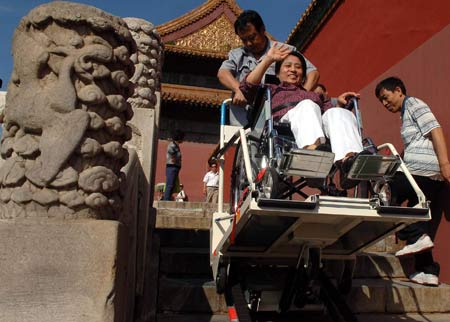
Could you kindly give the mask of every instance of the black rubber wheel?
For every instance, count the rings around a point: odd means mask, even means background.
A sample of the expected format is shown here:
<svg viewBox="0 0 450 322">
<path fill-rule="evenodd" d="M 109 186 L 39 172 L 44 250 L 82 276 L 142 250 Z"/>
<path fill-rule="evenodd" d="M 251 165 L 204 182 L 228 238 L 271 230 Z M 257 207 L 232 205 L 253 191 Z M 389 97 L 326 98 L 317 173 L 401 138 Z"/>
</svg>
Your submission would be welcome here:
<svg viewBox="0 0 450 322">
<path fill-rule="evenodd" d="M 260 188 L 260 197 L 271 199 L 275 199 L 279 198 L 282 192 L 280 189 L 280 180 L 281 182 L 279 175 L 275 169 L 270 167 L 266 170 L 266 171 L 262 180 L 261 179 Z"/>
<path fill-rule="evenodd" d="M 237 208 L 240 199 L 244 190 L 249 184 L 246 173 L 245 169 L 245 165 L 241 143 L 236 146 L 236 150 L 234 158 L 231 179 L 230 204 L 230 213 L 234 214 Z M 256 177 L 257 171 L 257 167 L 253 160 L 252 155 L 250 155 L 250 159 L 252 172 L 253 177 Z M 249 153 L 251 154 L 251 149 L 249 149 Z"/>
<path fill-rule="evenodd" d="M 321 267 L 321 260 L 320 249 L 316 248 L 310 248 L 309 251 L 309 260 L 307 272 L 308 278 L 310 280 L 316 280 L 320 271 Z"/>
<path fill-rule="evenodd" d="M 222 265 L 218 267 L 218 270 L 216 280 L 216 290 L 218 294 L 222 294 L 226 291 L 228 276 L 228 267 Z"/>
</svg>

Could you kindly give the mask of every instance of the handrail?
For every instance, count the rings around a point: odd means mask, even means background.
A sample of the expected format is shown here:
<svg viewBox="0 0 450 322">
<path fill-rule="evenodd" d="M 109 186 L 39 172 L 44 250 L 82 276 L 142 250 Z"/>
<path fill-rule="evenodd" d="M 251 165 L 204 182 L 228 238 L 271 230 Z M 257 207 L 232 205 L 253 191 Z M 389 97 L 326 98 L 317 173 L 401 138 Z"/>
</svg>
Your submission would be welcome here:
<svg viewBox="0 0 450 322">
<path fill-rule="evenodd" d="M 395 148 L 391 143 L 385 143 L 378 146 L 378 150 L 380 150 L 384 148 L 388 148 L 393 155 L 398 156 L 401 162 L 400 167 L 411 185 L 416 194 L 418 198 L 418 204 L 419 204 L 424 208 L 428 208 L 428 204 L 425 195 L 417 184 L 413 177 L 406 166 L 404 162 Z"/>
<path fill-rule="evenodd" d="M 362 140 L 362 134 L 363 128 L 362 119 L 358 103 L 358 99 L 357 97 L 353 97 L 350 99 L 353 103 L 354 108 L 355 112 L 355 115 L 358 127 L 358 131 L 361 138 Z"/>
<path fill-rule="evenodd" d="M 253 190 L 253 178 L 251 165 L 250 156 L 248 148 L 247 140 L 244 129 L 240 129 L 241 146 L 243 159 L 244 159 L 244 164 L 248 183 L 252 190 Z"/>
<path fill-rule="evenodd" d="M 221 213 L 223 212 L 223 194 L 224 172 L 224 155 L 222 152 L 219 159 L 219 175 L 218 208 L 218 212 Z M 220 152 L 224 147 L 224 126 L 225 126 L 227 106 L 231 103 L 232 99 L 228 98 L 222 102 L 221 108 L 220 131 L 220 144 L 219 142 Z"/>
</svg>

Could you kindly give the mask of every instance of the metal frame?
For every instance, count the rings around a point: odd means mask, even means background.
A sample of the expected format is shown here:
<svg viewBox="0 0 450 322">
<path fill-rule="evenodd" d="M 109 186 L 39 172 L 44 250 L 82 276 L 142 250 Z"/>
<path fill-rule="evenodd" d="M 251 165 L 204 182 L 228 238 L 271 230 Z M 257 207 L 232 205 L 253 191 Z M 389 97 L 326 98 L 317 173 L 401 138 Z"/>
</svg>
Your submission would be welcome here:
<svg viewBox="0 0 450 322">
<path fill-rule="evenodd" d="M 220 249 L 226 242 L 226 237 L 235 229 L 233 233 L 238 234 L 240 230 L 240 219 L 245 218 L 246 211 L 253 214 L 270 214 L 276 212 L 279 216 L 283 216 L 288 213 L 294 216 L 309 216 L 310 214 L 323 215 L 356 216 L 354 217 L 366 220 L 381 220 L 386 221 L 397 220 L 403 220 L 411 222 L 417 219 L 417 215 L 410 216 L 402 214 L 394 209 L 385 209 L 384 213 L 380 211 L 380 204 L 373 200 L 352 198 L 336 197 L 323 197 L 313 196 L 305 201 L 309 202 L 314 199 L 320 200 L 320 207 L 310 211 L 288 208 L 286 208 L 287 203 L 281 207 L 275 207 L 271 209 L 264 207 L 259 207 L 253 198 L 251 192 L 255 190 L 255 184 L 252 175 L 250 158 L 247 143 L 247 139 L 246 135 L 249 131 L 240 127 L 228 126 L 225 123 L 225 117 L 227 108 L 232 99 L 227 99 L 222 104 L 221 114 L 220 147 L 218 154 L 220 158 L 219 181 L 219 200 L 217 212 L 214 213 L 211 232 L 211 247 L 217 256 Z M 224 157 L 225 151 L 240 140 L 241 143 L 246 174 L 248 179 L 250 192 L 241 207 L 238 216 L 241 218 L 237 219 L 233 216 L 223 210 Z M 419 202 L 413 208 L 422 208 L 428 210 L 428 203 L 425 196 L 416 183 L 393 145 L 388 142 L 377 147 L 379 150 L 387 148 L 391 154 L 398 157 L 401 161 L 400 167 L 406 176 L 417 195 Z M 357 100 L 355 98 L 354 103 L 358 123 L 361 122 Z M 421 220 L 428 220 L 431 218 L 429 214 Z M 212 255 L 211 264 L 215 261 Z M 394 212 L 395 216 L 389 213 L 389 211 Z M 271 129 L 271 123 L 269 123 L 269 132 Z M 239 256 L 237 253 L 232 255 L 230 256 Z M 244 256 L 250 255 L 247 251 Z M 360 129 L 362 132 L 362 125 Z"/>
<path fill-rule="evenodd" d="M 318 249 L 320 257 L 326 259 L 355 259 L 355 254 L 377 242 L 387 235 L 399 230 L 409 223 L 432 219 L 425 196 L 418 186 L 393 145 L 388 143 L 377 146 L 379 150 L 386 148 L 395 156 L 401 160 L 400 168 L 404 173 L 417 195 L 419 203 L 412 208 L 382 206 L 378 198 L 368 199 L 311 195 L 303 201 L 263 199 L 256 200 L 252 192 L 256 190 L 255 179 L 252 174 L 251 162 L 247 142 L 248 129 L 225 125 L 226 110 L 232 99 L 223 101 L 221 109 L 220 148 L 216 156 L 220 159 L 219 177 L 219 195 L 218 210 L 213 215 L 211 228 L 210 259 L 214 277 L 217 277 L 219 267 L 231 262 L 261 262 L 272 265 L 283 263 L 298 264 L 300 258 L 309 261 L 308 257 L 304 257 L 305 249 Z M 240 140 L 245 171 L 249 185 L 249 192 L 234 215 L 224 211 L 224 153 Z M 245 230 L 247 224 L 255 218 L 290 218 L 284 230 L 271 236 L 270 245 L 260 244 L 239 246 L 238 238 Z M 330 247 L 341 238 L 345 238 L 361 225 L 366 223 L 380 224 L 382 230 L 346 252 Z M 360 132 L 362 134 L 361 118 L 356 98 L 353 103 Z M 267 120 L 269 135 L 269 146 L 273 148 L 273 121 Z M 325 289 L 329 289 L 326 278 L 322 274 L 317 279 Z M 270 92 L 263 108 L 270 108 Z M 233 290 L 235 299 L 237 286 L 229 285 Z M 270 162 L 274 156 L 272 154 L 268 156 Z"/>
</svg>

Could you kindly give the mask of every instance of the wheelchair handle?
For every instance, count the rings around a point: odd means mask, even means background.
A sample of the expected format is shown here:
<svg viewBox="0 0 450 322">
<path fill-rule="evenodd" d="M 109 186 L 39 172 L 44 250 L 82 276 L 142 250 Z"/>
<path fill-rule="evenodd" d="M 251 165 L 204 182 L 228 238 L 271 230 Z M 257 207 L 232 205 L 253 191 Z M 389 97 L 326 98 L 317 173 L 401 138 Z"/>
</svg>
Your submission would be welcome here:
<svg viewBox="0 0 450 322">
<path fill-rule="evenodd" d="M 354 110 L 355 115 L 358 127 L 358 131 L 361 138 L 362 138 L 362 134 L 363 128 L 362 119 L 360 111 L 358 102 L 359 98 L 353 96 L 347 100 L 349 101 L 347 105 L 349 110 Z"/>
<path fill-rule="evenodd" d="M 220 125 L 227 125 L 225 124 L 226 120 L 226 115 L 227 105 L 229 105 L 232 101 L 232 99 L 230 98 L 223 100 L 221 107 L 221 110 Z"/>
</svg>

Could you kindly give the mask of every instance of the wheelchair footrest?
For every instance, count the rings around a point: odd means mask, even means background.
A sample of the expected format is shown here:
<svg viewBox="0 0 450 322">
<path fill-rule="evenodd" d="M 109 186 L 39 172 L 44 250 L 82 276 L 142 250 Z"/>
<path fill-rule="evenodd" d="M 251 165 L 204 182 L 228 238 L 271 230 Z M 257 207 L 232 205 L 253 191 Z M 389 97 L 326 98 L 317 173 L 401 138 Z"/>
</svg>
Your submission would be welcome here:
<svg viewBox="0 0 450 322">
<path fill-rule="evenodd" d="M 322 151 L 303 149 L 292 149 L 292 150 L 284 154 L 281 163 L 280 169 L 284 174 L 289 175 L 299 176 L 307 178 L 325 178 L 330 171 L 334 161 L 334 153 Z"/>
<path fill-rule="evenodd" d="M 387 178 L 393 176 L 396 171 L 401 163 L 400 159 L 396 156 L 390 155 L 391 156 L 377 155 L 359 155 L 354 162 L 348 174 L 348 178 L 352 179 L 361 180 L 370 180 L 377 179 L 383 177 Z"/>
</svg>

